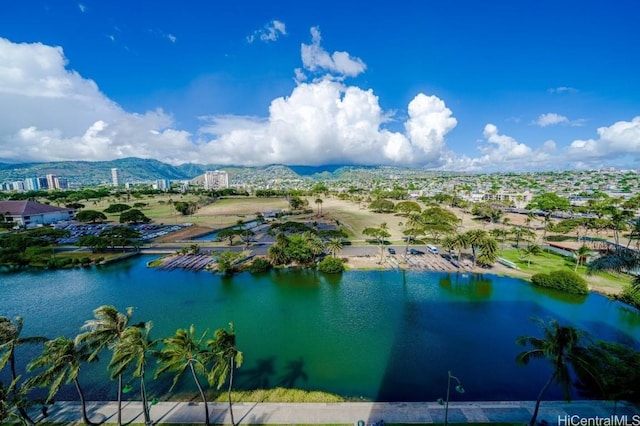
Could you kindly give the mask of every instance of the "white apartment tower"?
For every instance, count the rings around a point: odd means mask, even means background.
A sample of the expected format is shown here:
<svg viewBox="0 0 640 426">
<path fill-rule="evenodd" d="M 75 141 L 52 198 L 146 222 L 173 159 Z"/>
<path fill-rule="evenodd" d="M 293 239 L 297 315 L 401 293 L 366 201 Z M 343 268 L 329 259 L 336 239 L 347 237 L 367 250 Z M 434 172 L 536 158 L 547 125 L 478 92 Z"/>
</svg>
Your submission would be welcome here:
<svg viewBox="0 0 640 426">
<path fill-rule="evenodd" d="M 117 168 L 111 168 L 112 186 L 118 187 L 120 184 L 120 180 L 119 169 Z"/>
<path fill-rule="evenodd" d="M 224 171 L 216 170 L 214 171 L 207 171 L 205 174 L 204 186 L 206 190 L 229 188 L 228 173 Z"/>
<path fill-rule="evenodd" d="M 59 185 L 57 176 L 53 174 L 47 174 L 46 177 L 47 183 L 48 190 L 59 189 Z"/>
</svg>

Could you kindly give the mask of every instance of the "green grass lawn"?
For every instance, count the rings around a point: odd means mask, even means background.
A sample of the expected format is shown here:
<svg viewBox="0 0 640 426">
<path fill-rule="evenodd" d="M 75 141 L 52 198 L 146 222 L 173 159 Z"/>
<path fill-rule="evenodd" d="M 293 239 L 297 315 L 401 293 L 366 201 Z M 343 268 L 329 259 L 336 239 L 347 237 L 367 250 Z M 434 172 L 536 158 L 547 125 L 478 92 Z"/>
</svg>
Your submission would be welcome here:
<svg viewBox="0 0 640 426">
<path fill-rule="evenodd" d="M 543 252 L 542 254 L 530 257 L 530 261 L 521 257 L 517 249 L 513 248 L 500 250 L 499 256 L 515 263 L 522 272 L 533 275 L 539 273 L 547 273 L 554 270 L 566 269 L 575 270 L 575 265 L 573 259 L 563 257 L 551 252 Z M 623 288 L 631 282 L 630 276 L 624 275 L 619 275 L 611 273 L 603 272 L 591 275 L 586 274 L 587 268 L 581 265 L 577 269 L 577 273 L 585 278 L 591 288 L 597 291 L 608 294 L 616 294 L 622 291 Z"/>
</svg>

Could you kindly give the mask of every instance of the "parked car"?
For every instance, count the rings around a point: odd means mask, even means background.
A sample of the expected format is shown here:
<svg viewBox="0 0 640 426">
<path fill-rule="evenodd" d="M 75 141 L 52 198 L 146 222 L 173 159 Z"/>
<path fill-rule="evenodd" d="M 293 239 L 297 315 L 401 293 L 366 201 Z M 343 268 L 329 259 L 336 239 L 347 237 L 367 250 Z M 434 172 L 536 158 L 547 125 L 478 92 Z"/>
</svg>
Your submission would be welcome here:
<svg viewBox="0 0 640 426">
<path fill-rule="evenodd" d="M 389 247 L 388 250 L 388 251 L 391 255 L 395 255 L 396 253 L 395 249 L 393 247 Z"/>
<path fill-rule="evenodd" d="M 412 248 L 410 249 L 409 249 L 408 253 L 414 255 L 422 255 L 426 254 L 422 251 Z"/>
</svg>

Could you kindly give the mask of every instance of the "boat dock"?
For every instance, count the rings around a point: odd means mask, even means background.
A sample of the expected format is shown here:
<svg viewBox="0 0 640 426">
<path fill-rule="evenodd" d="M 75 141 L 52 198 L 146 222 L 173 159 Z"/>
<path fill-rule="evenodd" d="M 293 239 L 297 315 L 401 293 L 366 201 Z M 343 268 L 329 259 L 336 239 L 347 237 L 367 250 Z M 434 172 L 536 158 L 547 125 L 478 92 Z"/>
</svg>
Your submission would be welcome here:
<svg viewBox="0 0 640 426">
<path fill-rule="evenodd" d="M 408 255 L 406 262 L 404 260 L 404 255 L 398 254 L 397 256 L 387 257 L 385 262 L 388 264 L 394 269 L 401 269 L 422 270 L 446 272 L 471 271 L 473 266 L 467 261 L 458 263 L 455 259 L 447 259 L 439 255 L 429 253 L 425 253 L 420 255 Z"/>
<path fill-rule="evenodd" d="M 173 255 L 165 258 L 158 268 L 168 270 L 176 269 L 177 268 L 196 271 L 205 269 L 212 264 L 216 262 L 210 254 L 201 254 L 199 255 Z"/>
</svg>

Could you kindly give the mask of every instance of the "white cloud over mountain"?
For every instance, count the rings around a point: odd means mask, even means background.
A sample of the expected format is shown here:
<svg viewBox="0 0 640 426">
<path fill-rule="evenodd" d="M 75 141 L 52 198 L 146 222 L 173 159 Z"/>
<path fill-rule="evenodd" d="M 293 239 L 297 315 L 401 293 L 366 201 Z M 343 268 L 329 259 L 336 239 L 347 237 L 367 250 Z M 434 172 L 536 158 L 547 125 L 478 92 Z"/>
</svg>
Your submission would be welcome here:
<svg viewBox="0 0 640 426">
<path fill-rule="evenodd" d="M 559 167 L 558 153 L 565 153 L 570 160 L 583 164 L 618 155 L 640 154 L 640 117 L 598 129 L 598 139 L 576 140 L 566 149 L 557 149 L 555 141 L 547 141 L 537 149 L 499 132 L 494 124 L 486 124 L 478 146 L 479 157 L 471 157 L 453 153 L 446 143 L 447 135 L 456 128 L 458 121 L 443 100 L 434 95 L 418 94 L 407 104 L 407 117 L 394 132 L 388 128 L 394 114 L 383 110 L 373 90 L 345 84 L 344 78 L 362 73 L 366 68 L 364 62 L 346 52 L 327 53 L 322 47 L 319 29 L 312 28 L 312 45 L 302 45 L 301 53 L 304 69 L 319 76 L 311 82 L 298 81 L 291 93 L 273 100 L 265 117 L 225 115 L 202 117 L 201 127 L 194 133 L 179 129 L 171 116 L 159 109 L 142 113 L 130 113 L 102 93 L 94 82 L 69 69 L 62 48 L 35 43 L 16 43 L 0 38 L 0 137 L 0 161 L 103 160 L 133 156 L 156 159 L 174 164 L 189 162 L 242 165 L 261 165 L 273 163 L 317 165 L 326 164 L 388 164 L 422 166 L 438 169 L 473 171 L 546 169 Z M 545 117 L 549 121 L 564 122 L 563 117 Z"/>
</svg>

